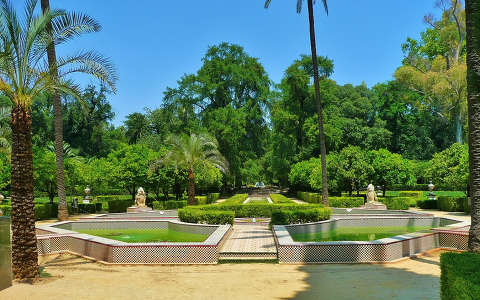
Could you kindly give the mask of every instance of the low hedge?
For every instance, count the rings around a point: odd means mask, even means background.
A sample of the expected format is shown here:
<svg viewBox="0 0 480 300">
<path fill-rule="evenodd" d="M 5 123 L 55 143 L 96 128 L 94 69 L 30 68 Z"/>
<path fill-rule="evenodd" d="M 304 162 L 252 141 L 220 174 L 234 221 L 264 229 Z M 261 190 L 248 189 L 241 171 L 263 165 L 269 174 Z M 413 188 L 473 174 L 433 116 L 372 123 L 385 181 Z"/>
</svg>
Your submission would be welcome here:
<svg viewBox="0 0 480 300">
<path fill-rule="evenodd" d="M 152 203 L 154 211 L 155 210 L 167 210 L 183 208 L 186 206 L 187 206 L 187 201 L 181 200 L 183 201 L 170 200 L 168 201 L 162 201 L 164 202 L 157 201 L 153 201 Z"/>
<path fill-rule="evenodd" d="M 194 206 L 189 206 L 188 208 L 203 210 L 231 211 L 235 212 L 235 217 L 239 218 L 244 217 L 248 218 L 267 217 L 272 217 L 272 211 L 285 210 L 294 210 L 303 209 L 322 208 L 324 205 L 314 204 L 294 204 L 296 203 L 288 204 L 278 204 L 258 203 L 255 204 L 244 205 L 238 204 L 222 204 L 216 205 Z"/>
<path fill-rule="evenodd" d="M 387 197 L 383 198 L 379 198 L 379 200 L 385 204 L 389 210 L 408 210 L 410 206 L 410 204 L 411 198 L 407 197 Z"/>
<path fill-rule="evenodd" d="M 469 300 L 480 299 L 480 254 L 470 253 L 456 253 L 448 252 L 442 254 L 440 259 L 441 275 L 441 299 L 446 300 Z"/>
<path fill-rule="evenodd" d="M 468 201 L 466 197 L 454 197 L 442 196 L 438 196 L 438 209 L 445 211 L 453 212 L 458 211 L 465 211 L 465 206 L 468 206 Z"/>
<path fill-rule="evenodd" d="M 226 200 L 223 202 L 219 204 L 221 205 L 226 205 L 237 204 L 241 204 L 248 198 L 248 194 L 237 194 Z"/>
<path fill-rule="evenodd" d="M 398 194 L 399 197 L 407 197 L 422 198 L 424 194 L 423 191 L 400 191 Z"/>
<path fill-rule="evenodd" d="M 274 202 L 272 203 L 282 204 L 286 204 L 284 203 L 290 204 L 294 203 L 293 201 L 289 199 L 285 196 L 280 194 L 270 194 L 270 199 Z"/>
<path fill-rule="evenodd" d="M 232 211 L 219 211 L 213 210 L 209 211 L 194 209 L 185 208 L 187 209 L 179 209 L 178 212 L 179 219 L 183 222 L 192 223 L 220 224 L 229 224 L 233 225 L 235 216 L 235 213 Z"/>
<path fill-rule="evenodd" d="M 291 224 L 308 223 L 321 221 L 329 219 L 331 214 L 331 208 L 312 208 L 308 209 L 284 210 L 278 210 L 272 211 L 270 225 L 284 225 Z"/>
<path fill-rule="evenodd" d="M 362 197 L 329 197 L 329 205 L 330 207 L 343 208 L 348 208 L 361 207 L 364 203 L 364 198 Z"/>
<path fill-rule="evenodd" d="M 128 207 L 132 206 L 134 203 L 134 201 L 132 200 L 110 200 L 112 201 L 108 201 L 108 212 L 111 213 L 122 213 L 126 212 Z"/>
<path fill-rule="evenodd" d="M 163 202 L 157 201 L 153 201 L 152 204 L 154 210 L 163 210 L 164 208 Z"/>
<path fill-rule="evenodd" d="M 207 202 L 208 204 L 213 203 L 215 203 L 220 197 L 220 193 L 211 193 L 207 195 Z"/>
<path fill-rule="evenodd" d="M 417 201 L 417 205 L 419 208 L 426 209 L 436 209 L 438 208 L 438 204 L 437 200 L 423 199 Z"/>
<path fill-rule="evenodd" d="M 4 217 L 5 216 L 9 216 L 11 215 L 11 211 L 12 207 L 9 205 L 0 205 L 0 209 L 2 212 Z"/>
<path fill-rule="evenodd" d="M 195 204 L 198 205 L 203 205 L 207 204 L 207 196 L 195 196 Z"/>
<path fill-rule="evenodd" d="M 78 209 L 79 213 L 88 213 L 92 214 L 96 212 L 101 210 L 101 207 L 102 203 L 97 203 L 100 204 L 100 208 L 98 211 L 96 203 L 79 203 L 78 205 Z"/>
</svg>

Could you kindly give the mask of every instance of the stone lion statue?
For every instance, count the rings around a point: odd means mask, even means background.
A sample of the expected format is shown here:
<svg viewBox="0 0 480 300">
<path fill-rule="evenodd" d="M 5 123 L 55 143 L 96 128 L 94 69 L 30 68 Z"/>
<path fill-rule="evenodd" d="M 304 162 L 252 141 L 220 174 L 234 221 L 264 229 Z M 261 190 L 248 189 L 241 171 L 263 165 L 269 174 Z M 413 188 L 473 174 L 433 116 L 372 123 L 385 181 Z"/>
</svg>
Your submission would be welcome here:
<svg viewBox="0 0 480 300">
<path fill-rule="evenodd" d="M 143 188 L 141 186 L 138 190 L 135 198 L 136 202 L 136 206 L 139 207 L 146 207 L 146 194 Z"/>
<path fill-rule="evenodd" d="M 367 188 L 367 202 L 369 203 L 373 203 L 377 202 L 377 196 L 375 191 L 374 188 L 373 184 L 369 184 Z"/>
</svg>

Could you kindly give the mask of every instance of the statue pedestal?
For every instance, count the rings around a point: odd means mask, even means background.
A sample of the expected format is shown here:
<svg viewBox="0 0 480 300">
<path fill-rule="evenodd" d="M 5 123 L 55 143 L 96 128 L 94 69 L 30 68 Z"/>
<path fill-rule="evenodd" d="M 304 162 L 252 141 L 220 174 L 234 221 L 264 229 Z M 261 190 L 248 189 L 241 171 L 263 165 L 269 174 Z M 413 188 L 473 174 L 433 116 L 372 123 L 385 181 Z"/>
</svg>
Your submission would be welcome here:
<svg viewBox="0 0 480 300">
<path fill-rule="evenodd" d="M 360 208 L 364 209 L 379 210 L 387 210 L 387 206 L 382 203 L 378 202 L 368 202 L 363 206 Z"/>
<path fill-rule="evenodd" d="M 149 207 L 142 207 L 132 206 L 127 208 L 127 213 L 134 213 L 145 212 L 149 212 L 153 211 L 153 209 Z"/>
</svg>

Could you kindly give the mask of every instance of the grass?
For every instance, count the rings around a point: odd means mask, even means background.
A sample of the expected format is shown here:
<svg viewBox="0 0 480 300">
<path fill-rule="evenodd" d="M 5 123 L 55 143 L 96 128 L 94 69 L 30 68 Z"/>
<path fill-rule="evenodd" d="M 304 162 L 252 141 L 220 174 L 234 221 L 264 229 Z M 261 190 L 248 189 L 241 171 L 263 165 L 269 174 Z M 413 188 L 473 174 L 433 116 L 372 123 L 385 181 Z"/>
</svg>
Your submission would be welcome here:
<svg viewBox="0 0 480 300">
<path fill-rule="evenodd" d="M 269 203 L 267 199 L 264 197 L 252 197 L 250 198 L 248 203 L 255 203 L 253 204 L 262 203 Z"/>
<path fill-rule="evenodd" d="M 400 226 L 390 227 L 341 227 L 333 230 L 320 232 L 292 234 L 293 241 L 304 242 L 336 241 L 370 241 L 394 236 L 413 232 L 424 231 L 430 229 L 430 226 L 414 226 L 410 227 Z"/>
<path fill-rule="evenodd" d="M 110 239 L 131 243 L 160 242 L 201 242 L 205 241 L 208 235 L 199 234 L 176 231 L 168 229 L 80 229 L 82 230 L 77 230 L 78 232 Z"/>
</svg>

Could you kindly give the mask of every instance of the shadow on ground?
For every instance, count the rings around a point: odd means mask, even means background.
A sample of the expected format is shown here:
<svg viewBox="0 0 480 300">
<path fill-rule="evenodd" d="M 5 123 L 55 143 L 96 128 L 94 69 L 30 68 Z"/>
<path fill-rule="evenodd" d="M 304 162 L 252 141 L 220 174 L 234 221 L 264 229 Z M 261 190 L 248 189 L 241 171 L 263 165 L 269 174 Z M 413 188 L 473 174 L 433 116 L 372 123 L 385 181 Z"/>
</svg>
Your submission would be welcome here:
<svg viewBox="0 0 480 300">
<path fill-rule="evenodd" d="M 304 282 L 309 286 L 306 290 L 299 292 L 293 297 L 283 299 L 333 299 L 337 300 L 348 299 L 366 299 L 371 300 L 382 299 L 396 299 L 403 300 L 426 299 L 430 300 L 435 299 L 440 299 L 440 281 L 438 276 L 429 274 L 426 272 L 419 273 L 411 271 L 411 269 L 395 267 L 380 264 L 370 265 L 349 265 L 308 265 L 302 266 L 298 269 L 308 275 Z M 412 260 L 417 266 L 417 268 L 426 269 L 438 268 L 438 262 L 429 259 L 419 258 Z"/>
</svg>

